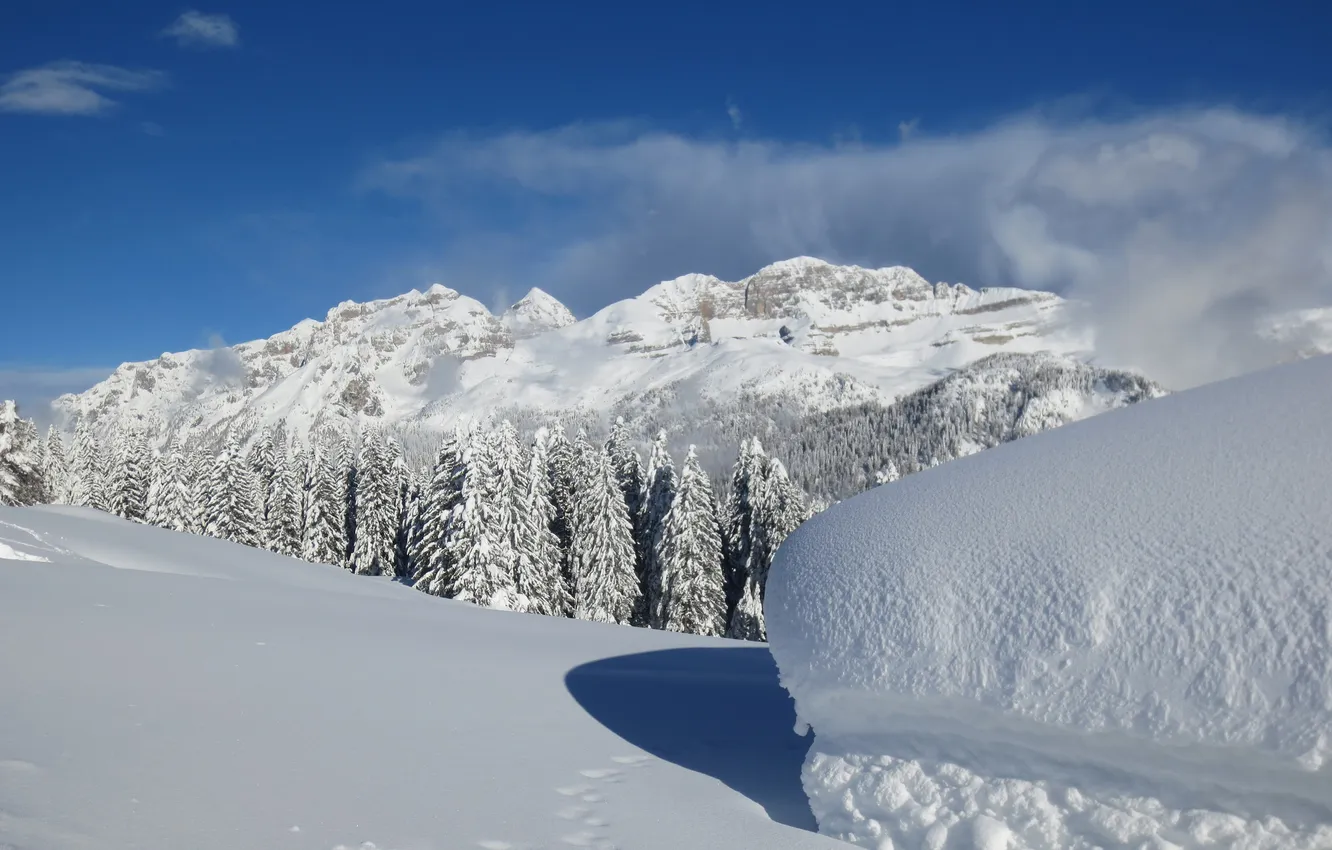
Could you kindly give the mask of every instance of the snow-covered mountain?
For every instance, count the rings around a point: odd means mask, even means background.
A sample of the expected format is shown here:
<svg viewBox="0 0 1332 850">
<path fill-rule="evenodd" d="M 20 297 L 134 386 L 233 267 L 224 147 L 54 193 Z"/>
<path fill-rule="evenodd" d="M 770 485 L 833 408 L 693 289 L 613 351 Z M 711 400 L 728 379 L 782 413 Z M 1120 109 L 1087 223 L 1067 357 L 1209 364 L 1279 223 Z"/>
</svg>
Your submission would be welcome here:
<svg viewBox="0 0 1332 850">
<path fill-rule="evenodd" d="M 493 413 L 552 412 L 599 416 L 635 400 L 668 398 L 682 406 L 778 405 L 800 415 L 869 401 L 887 404 L 993 352 L 1087 353 L 1088 337 L 1064 321 L 1064 301 L 1050 293 L 1007 288 L 975 290 L 961 284 L 932 284 L 909 269 L 843 267 L 804 257 L 774 264 L 737 283 L 695 274 L 668 281 L 579 321 L 556 298 L 536 289 L 498 316 L 480 302 L 439 285 L 380 301 L 339 303 L 322 321 L 307 320 L 269 338 L 228 347 L 163 355 L 152 361 L 125 364 L 91 390 L 57 400 L 57 413 L 68 421 L 83 416 L 108 427 L 137 421 L 161 432 L 217 433 L 234 421 L 250 428 L 282 421 L 298 436 L 327 421 L 380 426 L 442 426 L 461 416 Z"/>
</svg>

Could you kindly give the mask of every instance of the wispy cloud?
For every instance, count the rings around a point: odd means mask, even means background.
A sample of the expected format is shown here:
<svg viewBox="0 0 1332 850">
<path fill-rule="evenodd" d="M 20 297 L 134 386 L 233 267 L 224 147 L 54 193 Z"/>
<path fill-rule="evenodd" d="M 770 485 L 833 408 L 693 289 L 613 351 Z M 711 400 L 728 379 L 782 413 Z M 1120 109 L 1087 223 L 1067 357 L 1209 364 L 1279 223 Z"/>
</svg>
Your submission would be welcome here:
<svg viewBox="0 0 1332 850">
<path fill-rule="evenodd" d="M 44 66 L 17 71 L 8 75 L 0 86 L 0 111 L 55 115 L 93 115 L 112 109 L 118 103 L 102 92 L 143 92 L 161 88 L 167 81 L 166 75 L 160 71 L 127 69 L 115 66 L 61 60 Z"/>
<path fill-rule="evenodd" d="M 1332 300 L 1332 153 L 1322 135 L 1286 119 L 1220 108 L 1163 111 L 1112 122 L 1020 115 L 977 133 L 934 137 L 918 132 L 909 144 L 811 146 L 759 141 L 727 142 L 609 126 L 574 126 L 542 133 L 517 132 L 493 137 L 449 136 L 416 156 L 380 163 L 361 176 L 363 187 L 420 201 L 441 217 L 455 265 L 490 268 L 510 263 L 508 278 L 540 284 L 582 312 L 637 292 L 656 280 L 698 270 L 736 279 L 776 259 L 804 253 L 861 265 L 908 264 L 934 279 L 1049 289 L 1083 300 L 1098 335 L 1098 350 L 1111 363 L 1137 367 L 1177 388 L 1264 365 L 1274 357 L 1251 332 L 1258 316 Z M 504 198 L 509 216 L 478 226 L 462 214 L 480 198 Z M 511 256 L 471 257 L 467 245 L 520 245 Z"/>
<path fill-rule="evenodd" d="M 898 129 L 899 139 L 904 142 L 914 135 L 919 128 L 920 119 L 918 117 L 899 122 Z"/>
<path fill-rule="evenodd" d="M 727 104 L 727 114 L 735 130 L 740 130 L 743 122 L 743 115 L 737 104 L 732 100 L 728 99 Z"/>
<path fill-rule="evenodd" d="M 114 371 L 113 367 L 81 367 L 57 369 L 10 364 L 0 364 L 0 399 L 12 399 L 17 401 L 23 416 L 33 418 L 43 424 L 50 423 L 52 416 L 50 402 L 67 392 L 82 392 L 107 377 Z"/>
<path fill-rule="evenodd" d="M 180 15 L 174 22 L 162 31 L 163 36 L 174 38 L 180 47 L 214 47 L 231 48 L 239 45 L 239 28 L 233 19 L 225 14 L 207 14 L 192 9 Z"/>
</svg>

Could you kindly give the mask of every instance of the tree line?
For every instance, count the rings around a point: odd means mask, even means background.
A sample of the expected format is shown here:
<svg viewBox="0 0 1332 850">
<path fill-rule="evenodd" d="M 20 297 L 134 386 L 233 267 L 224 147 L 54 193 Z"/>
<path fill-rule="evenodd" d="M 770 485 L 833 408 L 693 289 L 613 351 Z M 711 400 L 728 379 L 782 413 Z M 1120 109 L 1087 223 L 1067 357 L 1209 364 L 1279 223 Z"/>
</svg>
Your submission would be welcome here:
<svg viewBox="0 0 1332 850">
<path fill-rule="evenodd" d="M 353 434 L 323 427 L 306 447 L 270 427 L 248 436 L 234 427 L 219 448 L 187 447 L 177 438 L 157 448 L 146 430 L 124 430 L 103 441 L 86 422 L 77 425 L 70 448 L 53 426 L 42 441 L 35 426 L 10 403 L 0 409 L 0 504 L 51 502 L 87 506 L 151 525 L 223 539 L 410 585 L 423 592 L 494 608 L 752 640 L 765 639 L 762 602 L 768 570 L 780 542 L 811 514 L 808 501 L 779 460 L 767 454 L 757 438 L 743 439 L 725 494 L 718 494 L 692 445 L 678 467 L 661 430 L 650 443 L 646 463 L 622 417 L 604 442 L 592 443 L 580 428 L 571 441 L 560 424 L 540 427 L 526 440 L 508 420 L 488 425 L 470 423 L 445 434 L 430 465 L 411 467 L 395 437 L 379 430 Z"/>
</svg>

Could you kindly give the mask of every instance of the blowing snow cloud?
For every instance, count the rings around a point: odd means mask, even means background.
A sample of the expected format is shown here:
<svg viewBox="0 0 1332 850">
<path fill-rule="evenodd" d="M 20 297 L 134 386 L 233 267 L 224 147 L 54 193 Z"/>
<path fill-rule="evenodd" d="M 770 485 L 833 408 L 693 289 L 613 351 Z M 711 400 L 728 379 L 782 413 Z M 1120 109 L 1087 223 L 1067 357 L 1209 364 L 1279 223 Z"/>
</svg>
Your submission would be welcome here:
<svg viewBox="0 0 1332 850">
<path fill-rule="evenodd" d="M 894 145 L 811 146 L 759 141 L 707 141 L 620 125 L 575 126 L 539 133 L 448 137 L 420 155 L 380 163 L 361 176 L 368 189 L 420 200 L 452 227 L 455 265 L 471 262 L 462 243 L 521 245 L 511 275 L 546 286 L 584 312 L 635 292 L 660 279 L 696 270 L 734 279 L 774 260 L 802 254 L 865 265 L 906 264 L 935 279 L 1054 290 L 1085 304 L 1082 315 L 1096 326 L 1098 352 L 1106 363 L 1140 368 L 1172 387 L 1184 387 L 1263 366 L 1281 355 L 1253 333 L 1256 320 L 1273 314 L 1332 301 L 1332 154 L 1319 134 L 1293 121 L 1227 109 L 1160 112 L 1124 120 L 1069 123 L 1026 114 L 973 134 L 935 137 L 917 133 Z M 489 221 L 461 215 L 482 197 L 505 212 Z"/>
</svg>

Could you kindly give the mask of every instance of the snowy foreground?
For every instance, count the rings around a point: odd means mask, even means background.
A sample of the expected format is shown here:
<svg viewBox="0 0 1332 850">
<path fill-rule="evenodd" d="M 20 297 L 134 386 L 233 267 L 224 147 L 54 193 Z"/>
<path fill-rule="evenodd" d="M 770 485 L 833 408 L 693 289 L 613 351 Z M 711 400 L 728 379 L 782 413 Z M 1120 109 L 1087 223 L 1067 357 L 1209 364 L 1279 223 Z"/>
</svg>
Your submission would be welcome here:
<svg viewBox="0 0 1332 850">
<path fill-rule="evenodd" d="M 86 508 L 0 509 L 0 848 L 79 848 L 444 850 L 454 848 L 824 848 L 845 846 L 817 834 L 798 780 L 807 742 L 793 734 L 794 713 L 764 646 L 487 610 L 427 596 L 401 586 L 222 542 L 124 522 Z"/>
<path fill-rule="evenodd" d="M 801 718 L 816 734 L 802 777 L 823 832 L 874 848 L 1332 847 L 1332 439 L 1332 358 L 1321 357 L 1110 413 L 960 460 L 854 498 L 807 522 L 781 548 L 767 587 L 767 616 L 772 651 Z"/>
</svg>

